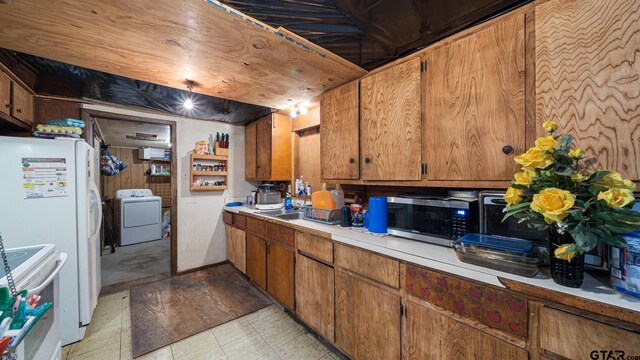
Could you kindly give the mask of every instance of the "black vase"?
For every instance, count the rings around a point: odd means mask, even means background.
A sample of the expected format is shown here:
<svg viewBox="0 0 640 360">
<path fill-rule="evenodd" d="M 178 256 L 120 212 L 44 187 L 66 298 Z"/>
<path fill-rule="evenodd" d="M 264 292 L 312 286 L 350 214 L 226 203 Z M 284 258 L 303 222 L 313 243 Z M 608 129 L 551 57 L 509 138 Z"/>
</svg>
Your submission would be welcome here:
<svg viewBox="0 0 640 360">
<path fill-rule="evenodd" d="M 572 237 L 567 231 L 563 234 L 558 233 L 554 227 L 550 227 L 549 232 L 550 265 L 551 273 L 554 282 L 560 285 L 568 287 L 577 288 L 581 286 L 584 276 L 584 254 L 577 255 L 569 261 L 562 259 L 555 258 L 554 252 L 558 247 L 564 244 L 569 244 L 574 242 Z"/>
</svg>

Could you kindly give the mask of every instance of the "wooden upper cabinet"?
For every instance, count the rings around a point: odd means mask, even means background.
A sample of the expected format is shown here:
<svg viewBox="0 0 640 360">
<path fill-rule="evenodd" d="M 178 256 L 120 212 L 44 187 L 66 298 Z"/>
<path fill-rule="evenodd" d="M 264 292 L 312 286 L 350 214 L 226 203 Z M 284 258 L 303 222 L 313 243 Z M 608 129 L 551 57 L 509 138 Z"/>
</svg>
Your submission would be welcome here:
<svg viewBox="0 0 640 360">
<path fill-rule="evenodd" d="M 245 161 L 245 178 L 252 180 L 277 181 L 283 181 L 290 180 L 291 176 L 291 122 L 288 116 L 277 114 L 272 114 L 246 126 L 245 152 L 247 153 Z"/>
<path fill-rule="evenodd" d="M 525 152 L 525 46 L 524 15 L 507 19 L 469 36 L 427 52 L 424 57 L 426 67 L 424 86 L 425 138 L 424 151 L 426 155 L 427 180 L 509 180 L 518 169 L 513 160 L 514 155 Z"/>
<path fill-rule="evenodd" d="M 321 165 L 322 179 L 358 179 L 360 166 L 359 155 L 359 84 L 357 80 L 322 95 L 320 109 L 321 153 Z"/>
<path fill-rule="evenodd" d="M 540 126 L 544 120 L 556 120 L 559 124 L 559 132 L 574 135 L 579 146 L 585 147 L 587 158 L 598 157 L 597 167 L 618 171 L 626 178 L 640 181 L 640 93 L 638 89 L 638 54 L 640 50 L 640 14 L 637 0 L 602 1 L 596 0 L 570 1 L 565 0 L 553 0 L 536 7 L 535 23 L 536 99 L 536 117 L 538 136 L 545 132 Z"/>
<path fill-rule="evenodd" d="M 259 179 L 265 179 L 270 178 L 271 174 L 272 150 L 272 134 L 271 130 L 272 122 L 272 117 L 268 116 L 259 120 L 256 125 L 256 150 L 257 154 L 256 159 L 256 177 Z"/>
<path fill-rule="evenodd" d="M 250 180 L 252 179 L 256 179 L 257 176 L 256 171 L 256 159 L 257 153 L 256 148 L 257 142 L 257 123 L 254 122 L 246 126 L 245 131 L 245 178 Z"/>
<path fill-rule="evenodd" d="M 0 72 L 0 112 L 10 116 L 11 104 L 11 81 L 9 77 L 4 73 Z"/>
<path fill-rule="evenodd" d="M 360 131 L 360 152 L 361 176 L 362 180 L 421 180 L 421 146 L 422 142 L 421 105 L 421 68 L 420 59 L 416 58 L 362 79 L 361 84 L 361 97 L 360 110 L 361 114 Z"/>
<path fill-rule="evenodd" d="M 13 84 L 12 107 L 11 112 L 12 116 L 28 124 L 32 124 L 34 116 L 33 95 L 27 90 L 18 84 L 14 82 Z"/>
</svg>

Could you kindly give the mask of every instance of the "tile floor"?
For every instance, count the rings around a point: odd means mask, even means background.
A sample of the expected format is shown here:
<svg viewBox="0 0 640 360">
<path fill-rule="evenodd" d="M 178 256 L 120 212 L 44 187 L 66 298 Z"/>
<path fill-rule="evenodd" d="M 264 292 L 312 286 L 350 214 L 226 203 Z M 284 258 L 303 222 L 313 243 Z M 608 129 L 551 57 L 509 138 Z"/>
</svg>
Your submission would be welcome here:
<svg viewBox="0 0 640 360">
<path fill-rule="evenodd" d="M 316 339 L 275 304 L 265 308 L 152 352 L 138 358 L 142 360 L 181 359 L 226 359 L 231 360 L 240 359 L 244 360 L 261 359 L 267 360 L 276 359 L 288 359 L 323 360 L 340 358 Z M 64 347 L 62 353 L 62 360 L 112 360 L 116 359 L 127 360 L 132 359 L 129 290 L 98 298 L 99 302 L 84 340 Z"/>
</svg>

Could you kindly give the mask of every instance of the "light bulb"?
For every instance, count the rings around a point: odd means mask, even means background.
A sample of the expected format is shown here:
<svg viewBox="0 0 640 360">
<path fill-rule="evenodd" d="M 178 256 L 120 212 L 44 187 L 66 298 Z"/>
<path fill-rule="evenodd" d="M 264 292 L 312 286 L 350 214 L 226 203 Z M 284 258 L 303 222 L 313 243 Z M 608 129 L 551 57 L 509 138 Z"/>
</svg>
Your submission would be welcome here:
<svg viewBox="0 0 640 360">
<path fill-rule="evenodd" d="M 193 101 L 189 98 L 187 98 L 184 102 L 183 106 L 184 106 L 185 109 L 190 110 L 193 108 Z"/>
<path fill-rule="evenodd" d="M 296 109 L 292 109 L 290 113 L 290 117 L 293 118 L 297 117 L 298 114 Z"/>
</svg>

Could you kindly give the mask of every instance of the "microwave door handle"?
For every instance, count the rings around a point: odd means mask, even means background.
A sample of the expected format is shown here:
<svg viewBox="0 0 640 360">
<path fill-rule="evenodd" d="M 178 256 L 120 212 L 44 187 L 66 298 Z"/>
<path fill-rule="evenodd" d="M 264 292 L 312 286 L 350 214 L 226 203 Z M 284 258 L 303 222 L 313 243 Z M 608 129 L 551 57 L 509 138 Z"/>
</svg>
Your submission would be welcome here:
<svg viewBox="0 0 640 360">
<path fill-rule="evenodd" d="M 38 287 L 28 290 L 27 299 L 33 295 L 37 295 L 45 289 L 58 274 L 66 262 L 68 257 L 67 253 L 60 253 L 60 257 L 57 265 L 52 272 Z"/>
</svg>

